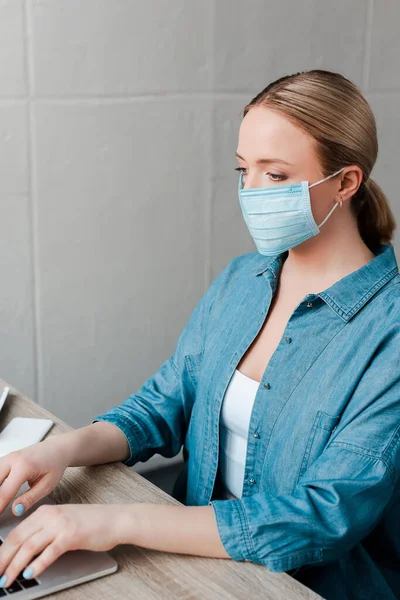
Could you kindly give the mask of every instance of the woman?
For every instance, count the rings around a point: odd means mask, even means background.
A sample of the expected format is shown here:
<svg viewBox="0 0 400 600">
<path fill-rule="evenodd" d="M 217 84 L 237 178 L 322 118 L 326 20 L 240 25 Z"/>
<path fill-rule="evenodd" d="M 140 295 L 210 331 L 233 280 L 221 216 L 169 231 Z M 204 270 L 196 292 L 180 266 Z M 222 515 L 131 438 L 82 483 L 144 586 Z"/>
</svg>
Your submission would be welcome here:
<svg viewBox="0 0 400 600">
<path fill-rule="evenodd" d="M 396 223 L 384 194 L 369 176 L 378 155 L 375 122 L 369 106 L 357 87 L 340 75 L 317 69 L 281 78 L 268 86 L 245 107 L 238 142 L 239 200 L 243 216 L 258 250 L 232 259 L 200 300 L 178 340 L 174 353 L 128 400 L 99 416 L 87 427 L 52 438 L 0 460 L 1 512 L 27 478 L 32 488 L 12 503 L 17 515 L 55 488 L 67 467 L 121 461 L 130 466 L 157 453 L 171 458 L 183 448 L 185 463 L 173 492 L 186 506 L 131 505 L 63 505 L 35 511 L 9 534 L 0 550 L 1 584 L 9 585 L 23 568 L 27 577 L 38 575 L 62 553 L 73 548 L 104 550 L 123 542 L 165 551 L 256 562 L 274 571 L 286 571 L 328 599 L 365 598 L 393 599 L 400 596 L 400 532 L 398 514 L 400 459 L 400 301 L 400 275 L 391 240 Z"/>
</svg>

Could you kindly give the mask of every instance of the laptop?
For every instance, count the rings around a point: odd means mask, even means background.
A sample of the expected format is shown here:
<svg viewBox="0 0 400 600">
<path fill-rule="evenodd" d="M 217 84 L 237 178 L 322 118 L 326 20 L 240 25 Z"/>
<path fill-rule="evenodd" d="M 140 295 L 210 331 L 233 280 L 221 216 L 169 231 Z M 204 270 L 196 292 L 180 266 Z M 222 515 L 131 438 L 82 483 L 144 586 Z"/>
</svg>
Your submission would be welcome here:
<svg viewBox="0 0 400 600">
<path fill-rule="evenodd" d="M 21 572 L 11 586 L 4 588 L 0 588 L 0 599 L 12 595 L 22 600 L 41 598 L 46 595 L 116 572 L 119 565 L 106 551 L 71 550 L 63 554 L 38 577 L 29 579 L 24 579 Z M 37 509 L 42 504 L 55 504 L 48 496 L 39 501 L 23 515 L 19 517 L 13 514 L 11 508 L 12 501 L 0 516 L 0 544 L 2 544 L 8 533 L 24 519 Z M 29 485 L 25 482 L 16 495 L 19 495 L 29 489 Z"/>
</svg>

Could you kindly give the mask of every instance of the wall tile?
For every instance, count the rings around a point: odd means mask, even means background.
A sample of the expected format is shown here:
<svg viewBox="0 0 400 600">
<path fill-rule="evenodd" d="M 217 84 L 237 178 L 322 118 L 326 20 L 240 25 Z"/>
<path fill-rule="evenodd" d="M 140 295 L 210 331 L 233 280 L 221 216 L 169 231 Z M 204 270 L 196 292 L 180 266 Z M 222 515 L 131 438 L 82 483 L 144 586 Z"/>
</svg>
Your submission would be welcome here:
<svg viewBox="0 0 400 600">
<path fill-rule="evenodd" d="M 215 86 L 217 90 L 237 91 L 249 90 L 255 93 L 259 92 L 270 82 L 280 76 L 311 68 L 322 68 L 339 72 L 361 85 L 363 68 L 364 35 L 367 6 L 366 0 L 353 0 L 350 8 L 348 0 L 337 0 L 333 2 L 319 2 L 315 0 L 268 2 L 264 0 L 253 0 L 250 4 L 237 6 L 233 11 L 231 0 L 218 0 L 216 4 L 215 43 Z"/>
<path fill-rule="evenodd" d="M 6 104 L 4 103 L 0 105 L 0 191 L 4 193 L 19 194 L 26 195 L 29 187 L 28 170 L 28 142 L 27 119 L 27 109 L 25 105 L 21 104 Z"/>
<path fill-rule="evenodd" d="M 0 335 L 1 339 L 0 350 L 1 377 L 24 393 L 36 400 L 34 385 L 34 374 L 36 367 L 34 357 L 33 298 L 32 266 L 29 209 L 29 199 L 24 196 L 16 196 L 10 193 L 0 192 L 1 231 L 0 240 L 0 270 L 2 274 L 0 312 Z"/>
<path fill-rule="evenodd" d="M 400 102 L 400 94 L 392 94 L 368 93 L 366 96 L 370 104 L 375 116 L 377 125 L 379 149 L 377 161 L 372 172 L 371 176 L 380 185 L 387 196 L 398 224 L 398 229 L 400 226 L 400 204 L 398 188 L 398 168 L 399 170 L 397 147 L 400 136 L 400 116 L 398 111 L 398 107 Z M 399 266 L 400 264 L 400 235 L 397 228 L 394 244 L 399 257 Z"/>
<path fill-rule="evenodd" d="M 39 95 L 82 95 L 105 94 L 116 95 L 139 94 L 206 89 L 211 86 L 211 0 L 195 3 L 184 0 L 148 2 L 137 0 L 86 0 L 82 3 L 78 0 L 32 0 L 32 20 L 34 35 L 34 53 L 35 93 Z"/>
<path fill-rule="evenodd" d="M 23 7 L 23 0 L 0 0 L 0 97 L 9 96 L 22 96 L 26 94 L 26 84 L 24 58 L 24 30 Z"/>
<path fill-rule="evenodd" d="M 246 252 L 255 252 L 256 248 L 242 216 L 237 192 L 238 180 L 238 173 L 233 170 L 237 167 L 237 160 L 235 156 L 238 140 L 238 133 L 241 121 L 241 112 L 246 103 L 251 99 L 249 95 L 244 94 L 231 97 L 217 97 L 215 102 L 213 118 L 213 183 L 211 215 L 211 275 L 213 280 L 233 257 Z"/>
<path fill-rule="evenodd" d="M 38 105 L 36 117 L 38 199 L 43 357 L 44 405 L 74 426 L 85 423 L 97 413 L 123 401 L 128 394 L 134 393 L 173 351 L 179 335 L 206 286 L 204 270 L 205 252 L 204 227 L 204 163 L 210 147 L 210 107 L 208 101 L 163 99 L 111 105 L 62 106 Z"/>
<path fill-rule="evenodd" d="M 28 189 L 27 138 L 26 107 L 22 105 L 8 105 L 0 104 L 0 205 L 1 225 L 0 248 L 0 270 L 2 277 L 0 311 L 0 333 L 1 337 L 0 354 L 1 377 L 27 394 L 34 396 L 34 348 L 33 327 L 33 291 L 31 253 L 30 199 L 27 195 Z"/>
<path fill-rule="evenodd" d="M 369 85 L 369 90 L 390 89 L 395 89 L 400 91 L 400 74 L 398 68 L 400 60 L 400 38 L 399 34 L 400 12 L 400 3 L 396 0 L 374 1 L 373 17 L 371 31 L 371 47 Z"/>
</svg>

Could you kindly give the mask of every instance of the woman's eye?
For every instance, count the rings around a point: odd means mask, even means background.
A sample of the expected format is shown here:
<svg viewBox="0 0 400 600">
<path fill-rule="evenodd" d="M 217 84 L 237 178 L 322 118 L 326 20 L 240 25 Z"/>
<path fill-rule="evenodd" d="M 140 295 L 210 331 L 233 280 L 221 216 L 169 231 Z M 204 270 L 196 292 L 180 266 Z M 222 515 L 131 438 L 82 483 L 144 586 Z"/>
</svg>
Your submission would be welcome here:
<svg viewBox="0 0 400 600">
<path fill-rule="evenodd" d="M 272 181 L 283 181 L 288 178 L 286 176 L 286 175 L 281 174 L 277 174 L 269 172 L 265 174 L 268 176 L 269 176 Z"/>
<path fill-rule="evenodd" d="M 287 176 L 282 174 L 268 172 L 264 174 L 267 175 L 271 181 L 276 182 L 283 181 L 287 179 Z M 244 176 L 248 173 L 246 173 L 247 169 L 242 167 L 238 167 L 234 169 L 236 170 L 234 171 L 242 172 Z"/>
</svg>

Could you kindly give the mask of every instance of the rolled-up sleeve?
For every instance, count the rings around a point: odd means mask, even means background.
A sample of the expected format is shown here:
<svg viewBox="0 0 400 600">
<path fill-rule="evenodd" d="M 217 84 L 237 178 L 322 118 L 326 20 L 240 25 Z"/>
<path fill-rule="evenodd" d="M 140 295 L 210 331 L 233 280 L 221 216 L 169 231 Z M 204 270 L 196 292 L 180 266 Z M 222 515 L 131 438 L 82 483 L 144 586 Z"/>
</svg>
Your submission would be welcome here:
<svg viewBox="0 0 400 600">
<path fill-rule="evenodd" d="M 368 455 L 333 442 L 306 472 L 292 494 L 274 496 L 263 491 L 235 500 L 215 500 L 210 503 L 214 509 L 219 535 L 228 554 L 235 560 L 247 560 L 265 565 L 272 571 L 285 571 L 309 564 L 330 562 L 335 560 L 365 537 L 377 524 L 394 491 L 396 477 L 392 466 L 382 459 Z"/>
<path fill-rule="evenodd" d="M 118 427 L 124 434 L 128 442 L 130 451 L 128 459 L 121 461 L 129 467 L 140 461 L 146 461 L 157 452 L 166 457 L 175 456 L 181 450 L 181 435 L 184 425 L 186 411 L 190 410 L 188 405 L 191 401 L 190 391 L 184 389 L 183 383 L 174 361 L 174 357 L 169 357 L 151 377 L 147 379 L 137 392 L 128 397 L 125 401 L 93 419 L 92 423 L 103 421 L 109 422 Z"/>
</svg>

